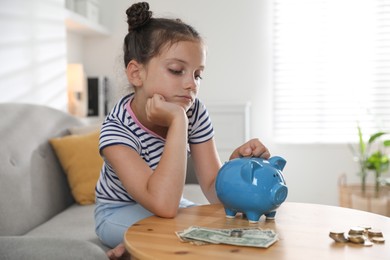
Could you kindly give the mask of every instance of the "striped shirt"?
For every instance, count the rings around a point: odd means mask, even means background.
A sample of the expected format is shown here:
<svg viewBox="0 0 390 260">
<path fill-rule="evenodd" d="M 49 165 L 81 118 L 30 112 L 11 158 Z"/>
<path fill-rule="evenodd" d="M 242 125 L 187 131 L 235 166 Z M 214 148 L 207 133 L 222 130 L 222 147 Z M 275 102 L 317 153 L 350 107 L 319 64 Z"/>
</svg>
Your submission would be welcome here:
<svg viewBox="0 0 390 260">
<path fill-rule="evenodd" d="M 130 94 L 119 100 L 112 110 L 107 116 L 102 126 L 100 135 L 99 146 L 100 153 L 106 147 L 113 145 L 124 145 L 134 149 L 149 166 L 153 170 L 157 167 L 162 155 L 165 143 L 165 139 L 154 133 L 142 125 L 138 120 L 131 109 L 130 104 L 134 94 Z M 113 203 L 124 203 L 135 202 L 126 191 L 119 179 L 114 170 L 108 162 L 104 161 L 96 187 L 95 191 L 97 199 L 102 202 Z M 205 142 L 214 137 L 214 131 L 207 111 L 204 105 L 197 99 L 187 112 L 188 122 L 188 144 L 195 144 Z M 189 153 L 189 146 L 186 147 Z"/>
</svg>

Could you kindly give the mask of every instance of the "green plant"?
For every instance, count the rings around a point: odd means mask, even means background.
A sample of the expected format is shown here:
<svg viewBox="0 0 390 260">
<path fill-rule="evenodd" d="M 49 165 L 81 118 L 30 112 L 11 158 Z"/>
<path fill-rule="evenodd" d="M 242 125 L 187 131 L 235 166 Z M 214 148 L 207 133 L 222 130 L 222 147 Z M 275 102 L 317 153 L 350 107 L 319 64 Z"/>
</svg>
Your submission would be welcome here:
<svg viewBox="0 0 390 260">
<path fill-rule="evenodd" d="M 378 195 L 380 185 L 380 175 L 388 170 L 390 162 L 389 157 L 385 152 L 385 148 L 390 146 L 390 140 L 381 140 L 380 138 L 384 136 L 390 134 L 386 132 L 379 132 L 372 134 L 369 138 L 367 142 L 365 142 L 363 136 L 362 131 L 359 125 L 357 127 L 359 140 L 358 151 L 351 146 L 352 150 L 356 157 L 359 163 L 360 171 L 359 173 L 361 178 L 361 189 L 364 194 L 366 187 L 366 181 L 367 175 L 369 171 L 375 171 L 375 190 Z M 373 145 L 375 143 L 377 144 L 376 148 L 373 152 Z"/>
</svg>

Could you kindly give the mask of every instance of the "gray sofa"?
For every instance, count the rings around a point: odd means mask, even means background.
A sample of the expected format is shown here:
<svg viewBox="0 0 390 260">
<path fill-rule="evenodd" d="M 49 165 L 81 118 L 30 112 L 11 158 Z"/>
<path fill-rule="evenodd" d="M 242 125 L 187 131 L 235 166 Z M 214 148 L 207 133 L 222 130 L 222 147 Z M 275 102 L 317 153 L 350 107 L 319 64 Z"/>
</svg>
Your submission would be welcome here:
<svg viewBox="0 0 390 260">
<path fill-rule="evenodd" d="M 2 103 L 0 107 L 1 122 L 0 129 L 0 259 L 107 259 L 105 252 L 108 248 L 99 241 L 95 233 L 93 215 L 94 205 L 83 206 L 76 204 L 71 194 L 66 177 L 49 142 L 49 138 L 67 135 L 69 128 L 83 125 L 80 120 L 61 111 L 39 105 L 17 104 L 10 104 Z"/>
<path fill-rule="evenodd" d="M 80 205 L 75 202 L 71 194 L 66 177 L 48 139 L 69 134 L 69 129 L 84 125 L 81 120 L 61 111 L 40 105 L 8 103 L 0 103 L 0 112 L 1 117 L 0 132 L 0 259 L 4 260 L 9 259 L 28 260 L 43 259 L 107 259 L 105 251 L 109 249 L 101 243 L 95 234 L 93 213 L 94 205 Z M 191 170 L 188 175 L 184 195 L 189 199 L 201 204 L 207 203 L 197 184 L 193 174 Z"/>
</svg>

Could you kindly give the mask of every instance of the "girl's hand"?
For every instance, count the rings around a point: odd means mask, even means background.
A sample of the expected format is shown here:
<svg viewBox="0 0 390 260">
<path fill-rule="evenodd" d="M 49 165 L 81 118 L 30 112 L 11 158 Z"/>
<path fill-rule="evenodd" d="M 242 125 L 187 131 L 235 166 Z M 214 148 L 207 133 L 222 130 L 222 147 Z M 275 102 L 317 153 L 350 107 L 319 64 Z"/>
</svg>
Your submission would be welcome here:
<svg viewBox="0 0 390 260">
<path fill-rule="evenodd" d="M 158 94 L 154 94 L 152 97 L 147 100 L 146 107 L 146 111 L 147 119 L 151 122 L 158 125 L 165 127 L 169 127 L 173 121 L 177 116 L 185 114 L 184 109 L 178 105 L 168 102 L 165 99 L 162 95 Z"/>
<path fill-rule="evenodd" d="M 255 138 L 257 139 L 252 139 L 242 145 L 236 149 L 234 150 L 229 159 L 229 160 L 241 157 L 261 157 L 265 159 L 267 159 L 270 157 L 270 153 L 268 149 L 261 143 L 259 139 Z"/>
</svg>

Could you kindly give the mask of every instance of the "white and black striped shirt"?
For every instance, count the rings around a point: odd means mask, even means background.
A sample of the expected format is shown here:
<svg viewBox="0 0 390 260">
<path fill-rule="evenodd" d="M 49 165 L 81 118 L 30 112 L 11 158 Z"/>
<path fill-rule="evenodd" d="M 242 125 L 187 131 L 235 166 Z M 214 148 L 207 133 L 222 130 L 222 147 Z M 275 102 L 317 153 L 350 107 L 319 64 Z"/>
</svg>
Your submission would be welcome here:
<svg viewBox="0 0 390 260">
<path fill-rule="evenodd" d="M 129 146 L 137 152 L 153 170 L 157 167 L 162 155 L 165 143 L 165 139 L 154 133 L 143 126 L 136 118 L 130 106 L 134 93 L 124 97 L 118 102 L 107 116 L 102 126 L 100 135 L 99 150 L 102 151 L 105 147 L 119 144 Z M 96 186 L 96 197 L 100 202 L 123 203 L 135 202 L 126 191 L 113 169 L 105 160 L 101 171 L 99 179 Z M 210 140 L 214 135 L 213 128 L 207 111 L 204 105 L 197 99 L 187 112 L 189 121 L 188 130 L 188 143 L 191 144 L 201 143 Z"/>
</svg>

